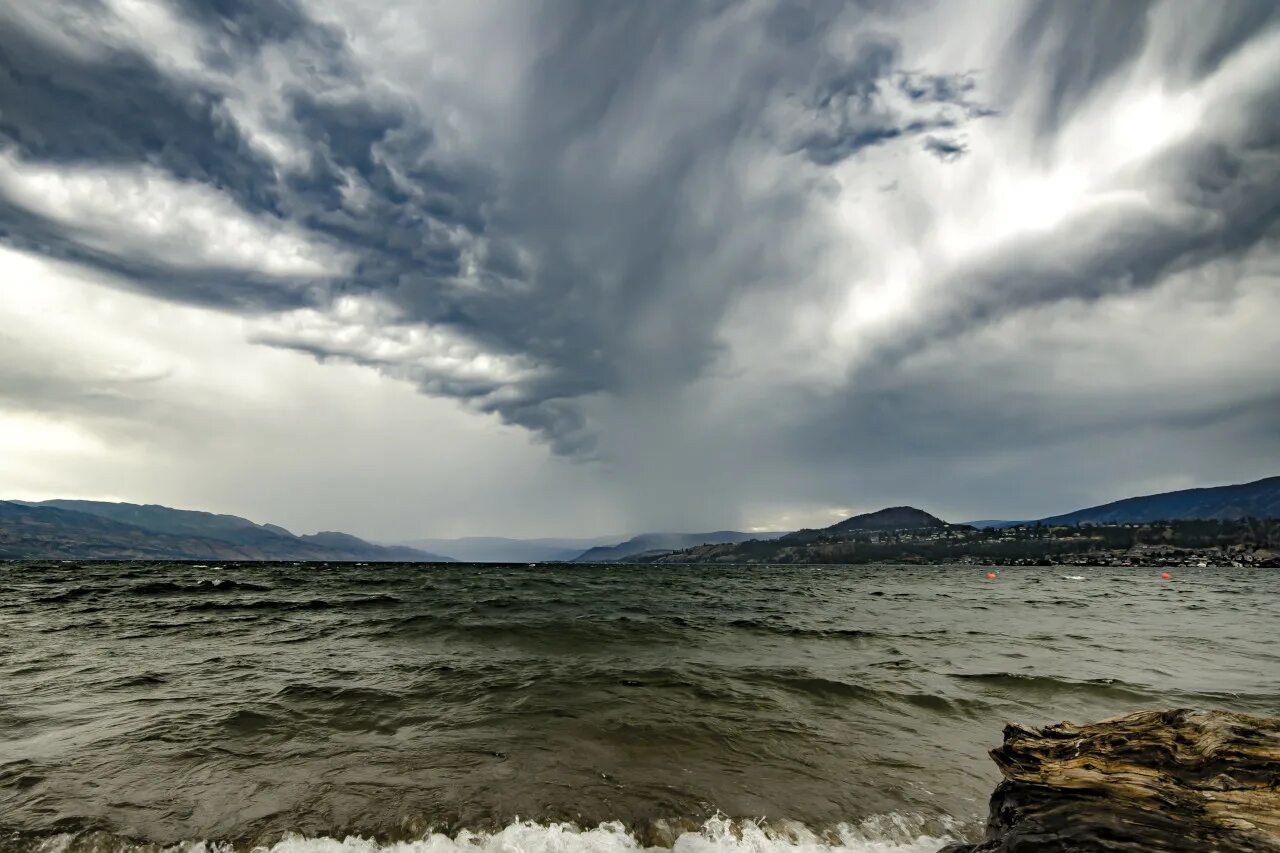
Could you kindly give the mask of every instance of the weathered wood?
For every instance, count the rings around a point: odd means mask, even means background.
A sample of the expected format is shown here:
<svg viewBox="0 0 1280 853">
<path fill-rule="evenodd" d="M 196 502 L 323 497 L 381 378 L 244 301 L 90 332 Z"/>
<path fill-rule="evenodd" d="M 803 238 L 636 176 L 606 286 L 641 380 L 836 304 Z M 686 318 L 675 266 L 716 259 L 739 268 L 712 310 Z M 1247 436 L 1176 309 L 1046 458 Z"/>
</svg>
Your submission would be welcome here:
<svg viewBox="0 0 1280 853">
<path fill-rule="evenodd" d="M 1004 743 L 990 753 L 1005 777 L 992 795 L 985 839 L 977 844 L 948 846 L 942 853 L 1018 853 L 1030 851 L 1280 851 L 1280 719 L 1224 712 L 1179 710 L 1137 712 L 1086 725 L 1062 723 L 1038 729 L 1011 724 L 1004 729 Z"/>
</svg>

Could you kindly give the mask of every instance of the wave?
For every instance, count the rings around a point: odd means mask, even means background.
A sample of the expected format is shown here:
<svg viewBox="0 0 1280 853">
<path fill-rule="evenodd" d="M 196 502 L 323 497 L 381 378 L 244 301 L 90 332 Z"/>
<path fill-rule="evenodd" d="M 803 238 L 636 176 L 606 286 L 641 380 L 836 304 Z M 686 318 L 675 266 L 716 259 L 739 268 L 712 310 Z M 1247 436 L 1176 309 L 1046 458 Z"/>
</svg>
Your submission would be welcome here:
<svg viewBox="0 0 1280 853">
<path fill-rule="evenodd" d="M 394 692 L 364 687 L 342 687 L 301 683 L 285 685 L 275 693 L 275 698 L 288 701 L 330 703 L 358 709 L 390 704 L 400 700 L 404 697 Z"/>
<path fill-rule="evenodd" d="M 281 610 L 279 611 L 329 609 L 339 605 L 322 599 L 291 600 L 259 599 L 250 601 L 202 601 L 185 606 L 183 610 L 198 611 L 244 610 Z"/>
<path fill-rule="evenodd" d="M 844 681 L 824 677 L 796 668 L 781 668 L 770 670 L 759 671 L 755 675 L 756 679 L 778 686 L 790 691 L 828 698 L 860 699 L 877 702 L 883 698 L 881 692 L 873 687 L 849 683 Z"/>
<path fill-rule="evenodd" d="M 246 581 L 238 581 L 230 579 L 213 579 L 211 580 L 200 580 L 190 584 L 185 584 L 168 581 L 158 581 L 139 584 L 129 589 L 132 593 L 153 595 L 240 591 L 261 592 L 271 591 L 271 587 Z"/>
<path fill-rule="evenodd" d="M 168 683 L 168 679 L 161 674 L 149 672 L 136 675 L 125 677 L 106 685 L 104 689 L 112 690 L 159 686 Z"/>
<path fill-rule="evenodd" d="M 1098 678 L 1077 680 L 1050 675 L 1000 672 L 951 674 L 951 678 L 973 682 L 994 688 L 1008 688 L 1020 691 L 1047 692 L 1070 691 L 1080 693 L 1091 693 L 1116 699 L 1144 701 L 1150 697 L 1149 689 L 1141 685 L 1110 678 Z"/>
<path fill-rule="evenodd" d="M 276 599 L 262 599 L 246 601 L 201 601 L 184 607 L 183 609 L 196 611 L 209 610 L 279 610 L 283 611 L 298 610 L 342 609 L 359 607 L 394 605 L 403 603 L 401 598 L 384 594 L 341 599 L 310 599 L 298 600 Z"/>
<path fill-rule="evenodd" d="M 495 832 L 462 830 L 455 834 L 431 833 L 414 840 L 387 842 L 351 835 L 342 838 L 288 834 L 276 842 L 252 847 L 252 853 L 634 853 L 668 851 L 675 853 L 931 853 L 956 840 L 954 820 L 895 814 L 875 816 L 855 824 L 842 823 L 820 832 L 793 821 L 765 822 L 714 817 L 698 828 L 682 831 L 659 822 L 650 834 L 654 836 L 643 840 L 619 822 L 607 822 L 590 829 L 569 824 L 516 821 Z M 83 848 L 84 836 L 66 833 L 32 841 L 30 849 L 51 853 L 65 853 Z M 101 832 L 94 834 L 92 849 L 120 853 L 155 850 L 155 846 L 121 838 L 106 839 Z M 203 840 L 184 842 L 163 848 L 171 853 L 232 853 L 236 846 Z"/>
<path fill-rule="evenodd" d="M 40 603 L 51 603 L 71 601 L 79 599 L 100 592 L 94 588 L 76 586 L 45 595 L 33 597 L 33 600 Z"/>
<path fill-rule="evenodd" d="M 835 628 L 807 628 L 756 619 L 735 619 L 726 623 L 729 627 L 747 631 L 768 633 L 796 637 L 808 637 L 822 639 L 862 639 L 880 636 L 878 632 L 857 629 Z"/>
</svg>

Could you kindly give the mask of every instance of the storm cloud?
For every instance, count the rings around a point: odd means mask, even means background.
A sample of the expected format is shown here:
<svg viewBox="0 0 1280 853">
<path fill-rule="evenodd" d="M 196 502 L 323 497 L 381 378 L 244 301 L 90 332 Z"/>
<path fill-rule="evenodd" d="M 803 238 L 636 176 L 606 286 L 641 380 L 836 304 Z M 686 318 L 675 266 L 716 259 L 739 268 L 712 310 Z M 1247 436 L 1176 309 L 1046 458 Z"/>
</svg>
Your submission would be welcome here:
<svg viewBox="0 0 1280 853">
<path fill-rule="evenodd" d="M 1023 502 L 1047 513 L 1132 488 L 1241 478 L 1275 455 L 1280 416 L 1280 307 L 1275 250 L 1280 218 L 1280 15 L 1274 3 L 1002 3 L 971 11 L 935 3 L 394 3 L 371 8 L 331 0 L 0 3 L 0 239 L 12 250 L 84 270 L 99 286 L 234 317 L 250 346 L 370 370 L 525 432 L 565 464 L 587 466 L 623 506 L 624 524 L 694 527 L 795 508 L 911 500 L 974 515 L 998 514 L 1001 478 L 1021 495 L 1029 481 L 1057 483 Z M 66 370 L 42 394 L 35 362 L 8 368 L 1 390 L 11 408 L 68 412 Z M 1168 456 L 1084 478 L 1077 454 L 1117 455 L 1144 431 Z M 1200 448 L 1229 433 L 1234 449 L 1178 459 L 1179 436 Z M 1203 371 L 1155 356 L 1204 346 Z"/>
</svg>

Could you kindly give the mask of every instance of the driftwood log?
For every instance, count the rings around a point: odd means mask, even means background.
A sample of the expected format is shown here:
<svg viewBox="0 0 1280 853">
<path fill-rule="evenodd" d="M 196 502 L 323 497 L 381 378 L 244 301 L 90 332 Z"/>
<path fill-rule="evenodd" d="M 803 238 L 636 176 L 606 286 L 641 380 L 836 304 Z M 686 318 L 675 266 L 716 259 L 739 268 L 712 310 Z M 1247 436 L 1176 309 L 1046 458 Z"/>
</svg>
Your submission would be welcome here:
<svg viewBox="0 0 1280 853">
<path fill-rule="evenodd" d="M 989 753 L 1005 776 L 992 795 L 985 839 L 979 843 L 951 845 L 941 853 L 1017 853 L 1035 851 L 1280 851 L 1280 719 L 1216 711 L 1171 710 L 1138 712 L 1087 725 L 1064 723 L 1038 728 L 1010 725 L 1004 729 L 1003 744 Z"/>
</svg>

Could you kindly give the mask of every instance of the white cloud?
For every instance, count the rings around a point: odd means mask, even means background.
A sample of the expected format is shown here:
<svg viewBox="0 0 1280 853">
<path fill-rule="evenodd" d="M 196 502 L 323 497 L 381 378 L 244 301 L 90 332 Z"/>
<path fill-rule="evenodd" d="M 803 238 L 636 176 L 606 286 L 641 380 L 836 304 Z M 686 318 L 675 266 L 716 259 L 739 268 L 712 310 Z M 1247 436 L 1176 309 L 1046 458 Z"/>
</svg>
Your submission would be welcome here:
<svg viewBox="0 0 1280 853">
<path fill-rule="evenodd" d="M 224 269 L 284 277 L 327 277 L 341 273 L 350 266 L 350 259 L 289 223 L 247 213 L 218 190 L 202 184 L 177 180 L 160 170 L 149 167 L 52 166 L 25 161 L 11 151 L 0 151 L 0 193 L 16 204 L 66 227 L 82 244 L 109 253 L 145 258 L 179 269 Z"/>
<path fill-rule="evenodd" d="M 372 296 L 348 296 L 339 298 L 325 310 L 301 309 L 253 321 L 250 336 L 256 342 L 320 353 L 378 369 L 397 378 L 410 380 L 422 387 L 445 386 L 463 395 L 481 397 L 514 385 L 536 380 L 543 372 L 527 358 L 489 352 L 457 331 L 413 322 L 403 317 L 394 307 Z"/>
<path fill-rule="evenodd" d="M 452 400 L 426 397 L 407 384 L 355 366 L 321 365 L 305 355 L 249 343 L 253 321 L 204 309 L 173 305 L 121 290 L 99 274 L 0 247 L 0 437 L 9 451 L 0 465 L 0 498 L 39 499 L 62 497 L 135 501 L 234 513 L 308 532 L 333 528 L 390 541 L 425 536 L 574 534 L 583 529 L 625 529 L 624 521 L 589 466 L 552 459 L 524 431 L 471 412 Z M 553 503 L 538 498 L 549 490 L 560 496 Z"/>
<path fill-rule="evenodd" d="M 973 397 L 973 409 L 989 409 L 997 420 L 1009 417 L 1035 422 L 1048 434 L 1063 435 L 1114 431 L 1146 422 L 1168 422 L 1218 416 L 1244 406 L 1266 402 L 1280 386 L 1280 336 L 1273 333 L 1280 310 L 1280 241 L 1271 239 L 1236 261 L 1215 260 L 1176 272 L 1155 288 L 1117 293 L 1098 299 L 1069 300 L 1006 316 L 955 339 L 926 348 L 904 361 L 894 380 L 928 387 L 952 413 L 961 414 L 966 389 L 983 388 L 983 394 Z"/>
<path fill-rule="evenodd" d="M 1156 17 L 1155 33 L 1131 68 L 1108 82 L 1049 141 L 1036 139 L 1029 128 L 1041 88 L 1032 81 L 1019 89 L 1022 99 L 998 105 L 1000 114 L 966 126 L 970 152 L 955 162 L 941 163 L 916 147 L 879 147 L 838 165 L 832 173 L 840 188 L 824 206 L 839 249 L 815 258 L 804 292 L 814 303 L 797 300 L 794 282 L 788 296 L 793 320 L 821 304 L 822 330 L 810 323 L 793 326 L 782 340 L 763 338 L 752 317 L 775 297 L 767 293 L 729 319 L 749 324 L 749 334 L 725 329 L 741 363 L 798 364 L 797 378 L 803 378 L 807 367 L 820 366 L 818 385 L 839 380 L 919 328 L 926 328 L 944 309 L 959 314 L 977 308 L 955 277 L 1033 238 L 1065 243 L 1081 234 L 1081 223 L 1137 215 L 1195 230 L 1206 227 L 1205 214 L 1170 200 L 1158 158 L 1188 139 L 1244 136 L 1245 96 L 1270 90 L 1280 74 L 1280 34 L 1264 35 L 1200 81 L 1165 76 L 1169 39 L 1189 22 L 1177 9 L 1166 9 Z M 1001 15 L 943 14 L 903 22 L 907 66 L 978 68 L 976 99 L 994 97 L 989 84 L 1002 73 L 1001 52 L 991 46 Z M 1036 273 L 1030 269 L 1020 285 L 1034 287 Z M 839 284 L 826 292 L 819 283 L 825 276 Z M 1103 246 L 1085 244 L 1080 251 L 1104 251 Z"/>
</svg>

